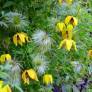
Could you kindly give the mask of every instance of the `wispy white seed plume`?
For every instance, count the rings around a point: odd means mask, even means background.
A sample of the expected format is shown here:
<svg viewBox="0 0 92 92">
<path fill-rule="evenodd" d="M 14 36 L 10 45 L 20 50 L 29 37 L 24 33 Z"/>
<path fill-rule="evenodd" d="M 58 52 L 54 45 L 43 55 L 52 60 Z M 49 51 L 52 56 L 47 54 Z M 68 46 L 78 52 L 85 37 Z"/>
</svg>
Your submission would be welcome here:
<svg viewBox="0 0 92 92">
<path fill-rule="evenodd" d="M 33 63 L 34 67 L 40 76 L 41 75 L 45 73 L 45 72 L 48 68 L 48 61 L 47 61 L 45 56 L 43 55 L 38 54 L 38 56 L 37 54 L 34 58 L 33 56 Z"/>
<path fill-rule="evenodd" d="M 9 12 L 3 15 L 5 23 L 7 23 L 9 27 L 14 27 L 15 29 L 19 29 L 18 28 L 23 30 L 24 28 L 28 26 L 29 22 L 27 21 L 26 17 L 19 13 L 15 12 Z"/>
<path fill-rule="evenodd" d="M 74 68 L 74 71 L 79 73 L 81 71 L 82 67 L 82 65 L 77 61 L 73 61 L 72 64 Z"/>
<path fill-rule="evenodd" d="M 51 46 L 53 42 L 51 37 L 45 32 L 41 30 L 37 30 L 33 35 L 32 38 L 36 44 L 40 47 L 41 51 L 45 52 L 51 49 Z"/>
</svg>

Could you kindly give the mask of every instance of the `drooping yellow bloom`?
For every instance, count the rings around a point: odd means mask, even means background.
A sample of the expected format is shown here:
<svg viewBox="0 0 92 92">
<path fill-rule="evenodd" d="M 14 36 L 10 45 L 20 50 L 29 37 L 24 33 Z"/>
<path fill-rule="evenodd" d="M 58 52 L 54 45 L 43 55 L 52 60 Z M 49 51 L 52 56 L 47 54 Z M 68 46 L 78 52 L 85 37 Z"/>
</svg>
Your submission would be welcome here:
<svg viewBox="0 0 92 92">
<path fill-rule="evenodd" d="M 65 39 L 71 39 L 72 37 L 72 29 L 71 31 L 67 30 L 69 31 L 62 31 L 62 38 Z"/>
<path fill-rule="evenodd" d="M 11 89 L 9 85 L 4 85 L 4 82 L 2 81 L 0 81 L 0 92 L 12 92 Z"/>
<path fill-rule="evenodd" d="M 18 33 L 13 36 L 13 41 L 16 46 L 18 45 L 18 44 L 22 46 L 24 42 L 25 43 L 28 42 L 28 37 L 26 33 L 20 32 L 22 33 Z"/>
<path fill-rule="evenodd" d="M 88 57 L 91 58 L 92 58 L 92 50 L 89 50 L 88 53 Z"/>
<path fill-rule="evenodd" d="M 73 27 L 70 23 L 69 26 L 68 24 L 66 30 L 63 30 L 62 33 L 62 38 L 65 39 L 72 39 L 72 36 L 73 32 L 72 34 Z"/>
<path fill-rule="evenodd" d="M 68 24 L 67 27 L 66 31 L 67 30 L 72 31 L 73 29 L 73 28 L 72 24 Z"/>
<path fill-rule="evenodd" d="M 68 4 L 72 4 L 73 0 L 66 0 L 67 5 Z"/>
<path fill-rule="evenodd" d="M 43 83 L 47 85 L 54 83 L 53 82 L 53 78 L 51 74 L 45 74 L 43 77 Z"/>
<path fill-rule="evenodd" d="M 65 24 L 62 22 L 58 22 L 56 26 L 57 30 L 62 32 L 65 28 Z"/>
<path fill-rule="evenodd" d="M 78 23 L 78 21 L 75 17 L 71 16 L 67 16 L 65 19 L 65 23 L 66 25 L 69 24 L 73 24 L 71 25 L 76 26 Z"/>
<path fill-rule="evenodd" d="M 37 81 L 38 81 L 37 75 L 35 71 L 32 69 L 28 69 L 30 70 L 25 70 L 22 74 L 22 78 L 24 82 L 25 83 L 29 84 L 29 80 L 31 79 Z"/>
<path fill-rule="evenodd" d="M 62 41 L 61 42 L 59 46 L 59 50 L 63 45 L 69 52 L 72 47 L 77 51 L 76 44 L 76 42 L 74 40 L 70 39 L 65 39 Z"/>
<path fill-rule="evenodd" d="M 9 54 L 4 54 L 0 56 L 0 62 L 3 63 L 6 61 L 11 61 L 11 55 Z"/>
</svg>

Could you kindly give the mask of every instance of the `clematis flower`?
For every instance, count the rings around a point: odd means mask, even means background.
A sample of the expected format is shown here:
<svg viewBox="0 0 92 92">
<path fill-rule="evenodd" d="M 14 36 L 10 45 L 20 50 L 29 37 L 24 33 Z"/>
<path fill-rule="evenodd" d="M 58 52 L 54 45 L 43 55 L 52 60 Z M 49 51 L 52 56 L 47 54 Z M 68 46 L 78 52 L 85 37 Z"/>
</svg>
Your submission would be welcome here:
<svg viewBox="0 0 92 92">
<path fill-rule="evenodd" d="M 51 74 L 45 74 L 43 77 L 43 83 L 47 85 L 54 83 L 53 82 L 53 78 Z"/>
<path fill-rule="evenodd" d="M 25 43 L 29 41 L 28 38 L 27 34 L 22 32 L 20 33 L 18 33 L 13 36 L 13 41 L 16 46 L 18 45 L 18 44 L 22 46 L 24 42 Z"/>
<path fill-rule="evenodd" d="M 57 30 L 61 32 L 65 29 L 65 24 L 62 22 L 58 22 L 56 26 Z"/>
<path fill-rule="evenodd" d="M 11 55 L 9 54 L 4 54 L 0 56 L 0 62 L 3 63 L 6 61 L 10 61 L 11 59 Z"/>
<path fill-rule="evenodd" d="M 73 27 L 70 23 L 69 26 L 68 24 L 66 30 L 63 30 L 62 33 L 62 38 L 65 39 L 72 39 L 72 36 L 73 32 L 72 34 Z"/>
<path fill-rule="evenodd" d="M 92 50 L 89 50 L 88 53 L 88 57 L 92 58 Z"/>
<path fill-rule="evenodd" d="M 62 41 L 61 42 L 59 46 L 59 50 L 62 46 L 66 46 L 65 47 L 69 52 L 72 47 L 74 47 L 74 48 L 77 52 L 76 43 L 74 40 L 70 39 L 65 39 Z"/>
<path fill-rule="evenodd" d="M 78 22 L 78 21 L 75 17 L 71 16 L 67 16 L 65 19 L 65 24 L 67 25 L 68 24 L 72 24 L 73 26 L 77 26 Z"/>
<path fill-rule="evenodd" d="M 8 84 L 6 85 L 5 86 L 3 81 L 0 81 L 0 92 L 12 92 L 10 86 Z"/>
<path fill-rule="evenodd" d="M 72 4 L 73 0 L 66 0 L 67 5 L 68 4 Z"/>
<path fill-rule="evenodd" d="M 35 71 L 32 69 L 28 69 L 30 70 L 25 70 L 22 74 L 22 78 L 24 82 L 25 83 L 29 84 L 29 80 L 31 79 L 37 81 L 38 81 L 37 75 Z"/>
</svg>

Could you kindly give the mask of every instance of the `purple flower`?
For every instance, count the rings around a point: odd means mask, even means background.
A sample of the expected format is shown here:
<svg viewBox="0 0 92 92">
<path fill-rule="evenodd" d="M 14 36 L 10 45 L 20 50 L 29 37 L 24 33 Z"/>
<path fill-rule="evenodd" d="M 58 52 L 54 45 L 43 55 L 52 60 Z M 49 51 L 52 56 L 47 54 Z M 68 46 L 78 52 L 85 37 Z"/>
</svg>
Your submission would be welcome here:
<svg viewBox="0 0 92 92">
<path fill-rule="evenodd" d="M 61 92 L 59 86 L 55 85 L 54 86 L 53 92 Z"/>
</svg>

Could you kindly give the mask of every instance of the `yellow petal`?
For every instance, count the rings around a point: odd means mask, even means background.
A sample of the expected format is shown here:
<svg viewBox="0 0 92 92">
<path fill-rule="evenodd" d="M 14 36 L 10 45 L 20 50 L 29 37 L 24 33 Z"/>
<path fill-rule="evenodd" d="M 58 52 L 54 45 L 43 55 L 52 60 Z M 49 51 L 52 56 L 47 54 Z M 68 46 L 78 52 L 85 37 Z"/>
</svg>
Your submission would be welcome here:
<svg viewBox="0 0 92 92">
<path fill-rule="evenodd" d="M 35 71 L 33 69 L 29 69 L 28 71 L 27 69 L 27 72 L 30 78 L 34 80 L 38 81 L 37 75 Z"/>
<path fill-rule="evenodd" d="M 69 31 L 69 30 L 65 31 L 62 31 L 62 38 L 65 39 L 72 39 L 72 30 Z"/>
<path fill-rule="evenodd" d="M 25 44 L 26 40 L 28 43 L 28 37 L 26 33 L 22 32 L 20 33 L 18 33 L 13 36 L 13 41 L 16 46 L 18 45 L 18 44 L 22 46 L 24 42 Z"/>
<path fill-rule="evenodd" d="M 23 44 L 21 40 L 18 40 L 18 44 L 22 46 Z"/>
<path fill-rule="evenodd" d="M 53 81 L 52 75 L 49 75 L 49 78 L 51 82 L 52 85 Z"/>
<path fill-rule="evenodd" d="M 67 24 L 67 29 L 66 30 L 72 31 L 73 29 L 73 27 L 70 23 L 68 26 Z"/>
<path fill-rule="evenodd" d="M 24 43 L 25 43 L 25 35 L 22 33 L 20 33 L 18 34 L 21 42 Z"/>
<path fill-rule="evenodd" d="M 0 81 L 0 87 L 1 89 L 4 83 L 3 81 Z"/>
<path fill-rule="evenodd" d="M 68 4 L 72 4 L 72 1 L 74 0 L 66 0 L 67 5 Z"/>
<path fill-rule="evenodd" d="M 59 24 L 58 22 L 56 26 L 57 30 L 62 31 L 64 30 L 65 26 L 66 25 L 62 22 L 59 22 Z"/>
<path fill-rule="evenodd" d="M 13 37 L 13 41 L 16 46 L 17 46 L 17 35 L 14 35 Z"/>
<path fill-rule="evenodd" d="M 65 39 L 67 38 L 67 35 L 65 30 L 63 31 L 62 32 L 62 38 Z"/>
<path fill-rule="evenodd" d="M 24 82 L 24 84 L 29 84 L 29 80 L 26 69 L 22 74 L 22 78 Z"/>
<path fill-rule="evenodd" d="M 88 53 L 88 57 L 91 58 L 92 58 L 92 50 L 89 50 Z"/>
<path fill-rule="evenodd" d="M 5 85 L 3 88 L 3 92 L 12 92 L 10 87 L 8 86 L 10 85 Z"/>
<path fill-rule="evenodd" d="M 6 54 L 6 59 L 7 61 L 11 60 L 11 55 L 10 54 Z"/>
<path fill-rule="evenodd" d="M 71 16 L 67 16 L 65 19 L 65 23 L 66 25 L 71 24 L 74 26 L 76 26 L 78 23 L 78 21 L 75 17 Z"/>
<path fill-rule="evenodd" d="M 4 63 L 6 61 L 10 61 L 11 59 L 11 55 L 9 54 L 3 54 L 2 56 L 1 54 L 0 61 L 2 63 Z"/>
<path fill-rule="evenodd" d="M 45 74 L 43 77 L 43 83 L 47 85 L 50 84 L 54 83 L 53 82 L 53 80 L 52 75 L 48 74 Z"/>
<path fill-rule="evenodd" d="M 69 24 L 70 20 L 71 20 L 72 16 L 67 16 L 65 19 L 65 23 L 66 25 Z"/>
<path fill-rule="evenodd" d="M 77 51 L 76 42 L 74 41 L 72 41 L 72 44 L 75 50 L 76 51 Z"/>
<path fill-rule="evenodd" d="M 22 33 L 25 37 L 25 39 L 28 43 L 29 39 L 28 41 L 28 35 L 26 33 L 22 32 Z"/>
<path fill-rule="evenodd" d="M 0 58 L 0 63 L 5 63 L 5 58 L 6 57 L 2 56 Z"/>
<path fill-rule="evenodd" d="M 62 3 L 62 0 L 58 0 L 59 5 L 63 4 Z"/>
<path fill-rule="evenodd" d="M 69 52 L 72 46 L 72 40 L 67 40 L 66 38 L 66 48 Z"/>
<path fill-rule="evenodd" d="M 77 26 L 78 22 L 78 20 L 74 17 L 72 18 L 74 19 L 73 26 Z"/>
<path fill-rule="evenodd" d="M 59 49 L 64 45 L 66 40 L 64 40 L 60 42 Z"/>
</svg>

